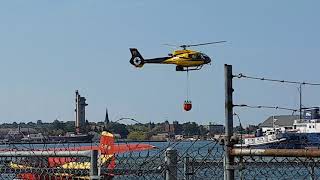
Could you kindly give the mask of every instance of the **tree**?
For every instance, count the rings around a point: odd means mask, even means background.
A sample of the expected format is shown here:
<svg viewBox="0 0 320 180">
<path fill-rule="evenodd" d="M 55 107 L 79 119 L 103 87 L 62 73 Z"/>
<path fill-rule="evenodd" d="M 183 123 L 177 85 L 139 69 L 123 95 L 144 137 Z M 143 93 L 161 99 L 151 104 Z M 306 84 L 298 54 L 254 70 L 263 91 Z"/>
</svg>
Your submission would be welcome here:
<svg viewBox="0 0 320 180">
<path fill-rule="evenodd" d="M 148 132 L 149 130 L 148 126 L 147 124 L 135 123 L 137 124 L 129 125 L 126 126 L 129 132 L 133 131 L 137 131 Z"/>
<path fill-rule="evenodd" d="M 28 122 L 27 124 L 29 128 L 30 126 L 32 128 L 36 126 L 36 124 L 32 122 Z"/>
<path fill-rule="evenodd" d="M 25 128 L 26 127 L 26 123 L 24 122 L 20 122 L 19 124 L 20 128 Z"/>
<path fill-rule="evenodd" d="M 17 122 L 13 122 L 13 124 L 12 122 L 13 128 L 17 128 L 18 126 Z"/>
<path fill-rule="evenodd" d="M 111 124 L 110 122 L 106 128 L 106 130 L 112 133 L 117 134 L 121 134 L 119 135 L 123 138 L 127 138 L 127 136 L 129 133 L 125 124 L 114 123 L 112 122 Z"/>
<path fill-rule="evenodd" d="M 131 132 L 128 134 L 127 139 L 134 140 L 145 140 L 146 138 L 146 136 L 144 132 L 140 131 L 135 131 Z"/>
<path fill-rule="evenodd" d="M 199 133 L 199 129 L 198 125 L 194 122 L 191 123 L 189 122 L 182 124 L 183 131 L 184 135 L 190 136 L 194 135 L 198 135 Z"/>
<path fill-rule="evenodd" d="M 67 132 L 75 132 L 75 125 L 73 121 L 68 121 L 64 123 L 63 129 Z"/>
<path fill-rule="evenodd" d="M 50 131 L 52 132 L 49 134 L 56 136 L 63 135 L 64 133 L 65 132 L 61 129 L 57 129 L 57 130 Z"/>
<path fill-rule="evenodd" d="M 53 129 L 63 129 L 64 126 L 63 123 L 58 120 L 54 120 L 53 124 L 52 122 Z"/>
</svg>

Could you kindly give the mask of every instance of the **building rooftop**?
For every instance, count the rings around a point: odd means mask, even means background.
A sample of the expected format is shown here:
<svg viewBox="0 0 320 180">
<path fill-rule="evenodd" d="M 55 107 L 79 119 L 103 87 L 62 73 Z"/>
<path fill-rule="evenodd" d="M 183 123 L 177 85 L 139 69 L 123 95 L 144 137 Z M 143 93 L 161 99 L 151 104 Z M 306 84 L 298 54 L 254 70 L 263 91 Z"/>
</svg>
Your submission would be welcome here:
<svg viewBox="0 0 320 180">
<path fill-rule="evenodd" d="M 274 120 L 274 125 L 278 126 L 283 127 L 293 126 L 294 120 L 295 120 L 299 119 L 299 115 L 279 115 L 275 116 L 271 116 L 262 123 L 260 124 L 259 125 L 260 128 L 265 127 L 273 127 L 273 122 Z"/>
</svg>

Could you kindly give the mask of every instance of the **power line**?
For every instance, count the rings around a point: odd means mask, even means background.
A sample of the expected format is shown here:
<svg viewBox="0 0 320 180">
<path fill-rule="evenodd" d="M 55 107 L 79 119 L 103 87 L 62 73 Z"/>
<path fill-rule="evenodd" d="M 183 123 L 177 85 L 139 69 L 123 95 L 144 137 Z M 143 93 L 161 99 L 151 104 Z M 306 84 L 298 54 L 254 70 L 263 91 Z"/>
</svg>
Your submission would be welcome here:
<svg viewBox="0 0 320 180">
<path fill-rule="evenodd" d="M 243 78 L 257 80 L 266 81 L 275 82 L 291 84 L 306 85 L 316 86 L 320 86 L 320 83 L 316 83 L 304 82 L 295 81 L 283 80 L 273 79 L 261 77 L 256 77 L 244 75 L 244 74 L 241 73 L 237 75 L 233 75 L 233 77 L 240 78 L 238 79 Z"/>
<path fill-rule="evenodd" d="M 232 105 L 235 107 L 243 107 L 248 108 L 263 109 L 270 109 L 283 110 L 292 111 L 294 113 L 300 110 L 296 109 L 294 109 L 285 107 L 273 106 L 255 105 L 257 106 L 252 105 L 240 104 L 236 105 Z"/>
</svg>

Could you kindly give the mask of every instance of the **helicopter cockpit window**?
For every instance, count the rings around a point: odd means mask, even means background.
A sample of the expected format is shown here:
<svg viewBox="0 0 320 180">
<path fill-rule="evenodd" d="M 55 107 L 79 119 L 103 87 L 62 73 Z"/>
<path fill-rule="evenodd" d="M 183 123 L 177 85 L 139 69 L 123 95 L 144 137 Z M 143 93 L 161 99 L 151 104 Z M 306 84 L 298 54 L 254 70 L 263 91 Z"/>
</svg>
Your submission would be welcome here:
<svg viewBox="0 0 320 180">
<path fill-rule="evenodd" d="M 209 57 L 205 54 L 200 55 L 202 56 L 202 59 L 208 59 Z"/>
<path fill-rule="evenodd" d="M 188 54 L 189 58 L 193 59 L 197 59 L 197 55 L 195 54 L 189 54 L 189 56 Z"/>
<path fill-rule="evenodd" d="M 201 55 L 199 54 L 189 54 L 189 58 L 193 59 L 194 60 L 201 59 Z"/>
</svg>

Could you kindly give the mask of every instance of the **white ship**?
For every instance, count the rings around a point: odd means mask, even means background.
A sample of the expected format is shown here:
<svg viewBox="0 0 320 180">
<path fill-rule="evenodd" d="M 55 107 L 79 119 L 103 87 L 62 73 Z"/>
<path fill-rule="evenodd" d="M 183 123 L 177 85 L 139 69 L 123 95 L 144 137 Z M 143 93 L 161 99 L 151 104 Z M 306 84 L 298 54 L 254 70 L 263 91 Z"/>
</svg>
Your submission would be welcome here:
<svg viewBox="0 0 320 180">
<path fill-rule="evenodd" d="M 294 121 L 292 128 L 287 129 L 283 129 L 275 127 L 269 129 L 264 132 L 260 129 L 256 132 L 256 137 L 242 139 L 240 144 L 237 144 L 234 146 L 239 147 L 264 148 L 295 148 L 299 149 L 310 148 L 320 148 L 320 120 L 319 107 L 315 107 L 311 108 L 305 109 L 304 108 L 303 117 L 295 120 Z"/>
</svg>

